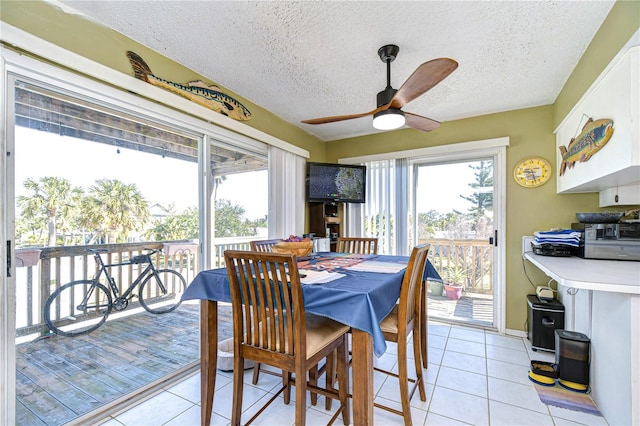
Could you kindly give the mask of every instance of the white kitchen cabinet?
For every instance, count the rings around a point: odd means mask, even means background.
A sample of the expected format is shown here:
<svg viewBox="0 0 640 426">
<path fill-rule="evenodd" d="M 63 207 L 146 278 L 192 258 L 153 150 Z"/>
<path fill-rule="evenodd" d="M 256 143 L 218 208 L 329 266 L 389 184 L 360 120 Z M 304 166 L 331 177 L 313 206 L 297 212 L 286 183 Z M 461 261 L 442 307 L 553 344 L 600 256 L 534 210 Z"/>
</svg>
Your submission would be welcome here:
<svg viewBox="0 0 640 426">
<path fill-rule="evenodd" d="M 628 185 L 640 185 L 640 76 L 639 70 L 640 34 L 636 33 L 626 47 L 617 55 L 565 118 L 556 130 L 556 169 L 558 173 L 557 186 L 557 193 L 590 192 L 606 191 L 606 195 Z M 567 149 L 571 139 L 579 135 L 588 118 L 613 120 L 613 133 L 610 140 L 600 150 L 596 152 L 586 162 L 576 162 L 572 168 L 567 168 L 562 176 L 559 175 L 563 160 L 559 147 L 563 146 Z"/>
<path fill-rule="evenodd" d="M 632 205 L 640 205 L 640 184 L 629 185 L 614 187 L 599 192 L 599 205 L 600 207 Z"/>
</svg>

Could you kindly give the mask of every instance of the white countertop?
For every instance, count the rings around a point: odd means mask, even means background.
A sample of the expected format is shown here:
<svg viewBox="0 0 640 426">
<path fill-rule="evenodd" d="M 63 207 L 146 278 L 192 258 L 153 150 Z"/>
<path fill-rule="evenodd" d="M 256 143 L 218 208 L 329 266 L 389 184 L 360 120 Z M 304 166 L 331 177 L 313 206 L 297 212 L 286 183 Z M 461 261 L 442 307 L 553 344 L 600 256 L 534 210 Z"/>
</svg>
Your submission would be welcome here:
<svg viewBox="0 0 640 426">
<path fill-rule="evenodd" d="M 532 252 L 528 251 L 523 254 L 524 258 L 528 260 L 540 269 L 548 276 L 557 281 L 559 285 L 581 289 L 600 291 L 634 294 L 640 295 L 640 262 L 634 261 L 601 260 L 585 259 L 577 257 L 554 257 L 537 255 Z"/>
</svg>

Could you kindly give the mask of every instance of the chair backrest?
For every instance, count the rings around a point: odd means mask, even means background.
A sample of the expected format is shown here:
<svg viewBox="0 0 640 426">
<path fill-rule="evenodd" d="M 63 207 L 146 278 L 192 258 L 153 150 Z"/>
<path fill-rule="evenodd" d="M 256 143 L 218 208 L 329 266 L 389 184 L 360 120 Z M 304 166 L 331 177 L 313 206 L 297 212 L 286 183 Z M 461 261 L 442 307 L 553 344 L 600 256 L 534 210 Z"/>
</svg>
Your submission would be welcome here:
<svg viewBox="0 0 640 426">
<path fill-rule="evenodd" d="M 378 244 L 378 238 L 343 237 L 339 237 L 337 241 L 337 247 L 335 251 L 345 253 L 368 254 L 377 254 Z"/>
<path fill-rule="evenodd" d="M 406 335 L 408 329 L 412 329 L 412 322 L 418 320 L 416 316 L 420 301 L 420 294 L 428 252 L 430 244 L 423 244 L 414 247 L 410 256 L 407 268 L 403 278 L 399 303 L 398 318 L 398 329 L 399 335 Z"/>
<path fill-rule="evenodd" d="M 251 251 L 266 252 L 272 252 L 272 247 L 279 242 L 283 240 L 280 239 L 271 239 L 267 240 L 260 240 L 250 241 Z"/>
<path fill-rule="evenodd" d="M 302 292 L 297 264 L 295 256 L 290 254 L 263 253 L 250 251 L 236 251 L 226 250 L 224 254 L 231 290 L 234 336 L 234 350 L 246 357 L 263 362 L 267 362 L 271 359 L 278 359 L 282 362 L 283 358 L 291 357 L 291 363 L 296 353 L 306 354 L 306 325 Z"/>
</svg>

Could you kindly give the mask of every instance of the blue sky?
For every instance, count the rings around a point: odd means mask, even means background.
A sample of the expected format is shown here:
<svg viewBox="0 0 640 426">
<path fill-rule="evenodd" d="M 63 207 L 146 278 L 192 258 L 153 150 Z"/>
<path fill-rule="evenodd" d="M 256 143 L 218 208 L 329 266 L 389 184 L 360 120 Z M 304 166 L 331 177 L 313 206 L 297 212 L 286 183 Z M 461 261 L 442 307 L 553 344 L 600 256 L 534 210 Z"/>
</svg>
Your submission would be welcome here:
<svg viewBox="0 0 640 426">
<path fill-rule="evenodd" d="M 16 126 L 16 147 L 15 151 L 16 195 L 25 195 L 23 183 L 28 177 L 36 179 L 47 176 L 67 177 L 74 186 L 87 188 L 95 183 L 96 179 L 118 179 L 128 184 L 135 183 L 143 195 L 151 204 L 158 203 L 165 205 L 174 203 L 178 212 L 189 206 L 198 206 L 197 164 L 121 148 L 119 154 L 116 147 Z M 231 176 L 219 187 L 217 196 L 231 201 L 244 207 L 248 219 L 263 218 L 267 213 L 267 180 L 266 171 Z"/>
<path fill-rule="evenodd" d="M 16 196 L 25 194 L 22 183 L 28 177 L 37 179 L 46 176 L 56 176 L 68 178 L 73 185 L 86 188 L 94 184 L 97 179 L 116 178 L 126 183 L 135 183 L 150 204 L 158 203 L 165 205 L 174 203 L 178 211 L 190 206 L 197 206 L 197 164 L 121 148 L 119 154 L 116 147 L 29 129 L 16 126 Z M 437 165 L 421 168 L 417 206 L 418 213 L 433 209 L 443 213 L 448 212 L 453 208 L 465 212 L 471 203 L 461 198 L 460 194 L 470 195 L 473 191 L 468 184 L 474 181 L 474 170 L 469 168 L 467 162 L 445 166 Z M 217 197 L 227 199 L 245 208 L 245 217 L 249 219 L 263 218 L 267 213 L 267 172 L 261 172 L 230 175 L 218 189 Z"/>
</svg>

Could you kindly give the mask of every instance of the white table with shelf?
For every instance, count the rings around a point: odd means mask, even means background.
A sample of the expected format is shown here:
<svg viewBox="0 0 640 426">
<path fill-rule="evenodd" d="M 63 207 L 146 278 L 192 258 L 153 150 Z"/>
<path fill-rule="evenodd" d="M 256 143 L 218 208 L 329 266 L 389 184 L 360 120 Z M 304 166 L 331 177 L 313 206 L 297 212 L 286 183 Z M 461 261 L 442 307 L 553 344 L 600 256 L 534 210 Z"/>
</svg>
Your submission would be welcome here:
<svg viewBox="0 0 640 426">
<path fill-rule="evenodd" d="M 522 256 L 558 283 L 559 298 L 565 305 L 569 317 L 565 329 L 585 333 L 591 340 L 590 384 L 593 398 L 609 424 L 640 424 L 640 261 L 593 260 L 574 257 L 553 257 L 537 255 L 525 249 L 531 245 L 524 242 Z"/>
</svg>

